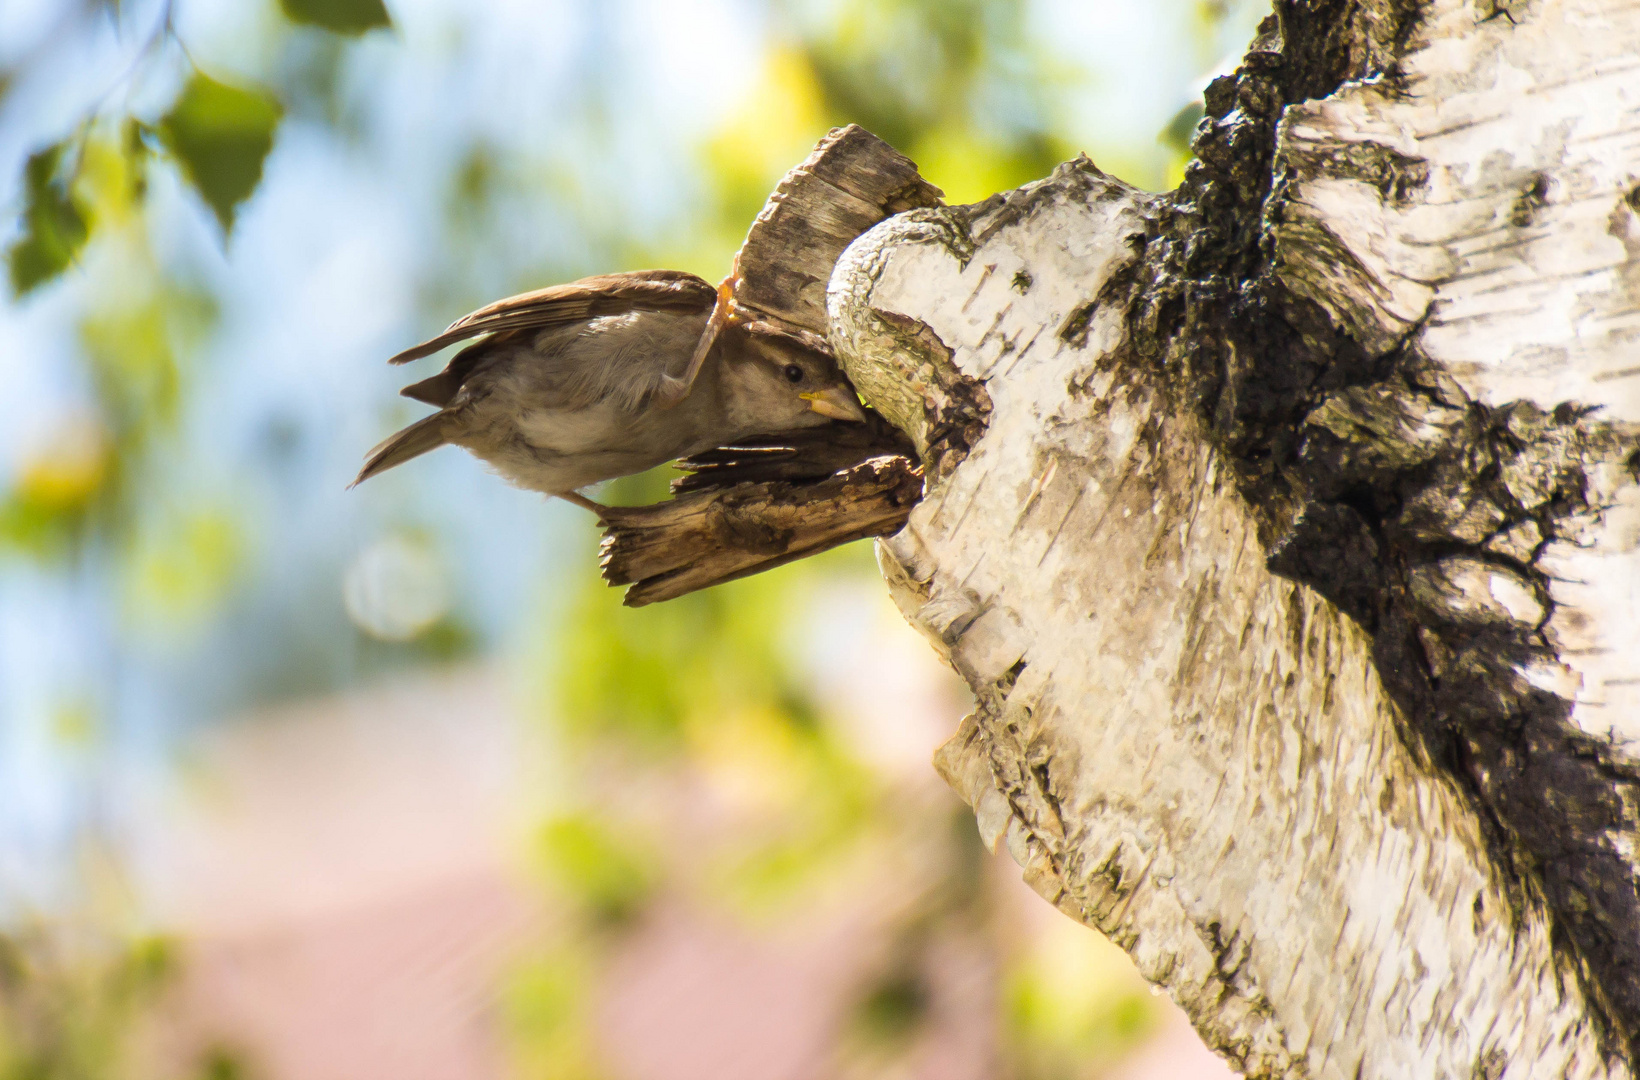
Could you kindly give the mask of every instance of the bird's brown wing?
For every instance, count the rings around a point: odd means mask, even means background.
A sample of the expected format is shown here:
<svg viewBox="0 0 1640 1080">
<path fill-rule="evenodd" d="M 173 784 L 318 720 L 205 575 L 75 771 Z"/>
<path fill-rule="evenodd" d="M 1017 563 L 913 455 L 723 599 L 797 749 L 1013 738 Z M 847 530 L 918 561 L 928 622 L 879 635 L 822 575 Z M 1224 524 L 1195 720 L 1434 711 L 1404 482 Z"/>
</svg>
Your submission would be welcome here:
<svg viewBox="0 0 1640 1080">
<path fill-rule="evenodd" d="M 400 364 L 432 354 L 455 342 L 486 333 L 559 326 L 603 315 L 621 314 L 634 310 L 675 311 L 689 313 L 710 311 L 716 299 L 716 291 L 701 278 L 683 271 L 649 270 L 592 277 L 503 299 L 458 319 L 439 335 L 390 358 L 390 363 Z"/>
</svg>

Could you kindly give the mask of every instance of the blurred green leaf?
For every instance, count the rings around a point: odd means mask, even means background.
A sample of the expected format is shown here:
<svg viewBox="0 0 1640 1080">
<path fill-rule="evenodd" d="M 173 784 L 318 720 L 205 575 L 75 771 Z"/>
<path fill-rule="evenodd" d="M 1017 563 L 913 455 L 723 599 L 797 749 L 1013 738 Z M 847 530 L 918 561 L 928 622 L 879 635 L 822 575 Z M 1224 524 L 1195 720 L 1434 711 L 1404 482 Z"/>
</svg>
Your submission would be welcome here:
<svg viewBox="0 0 1640 1080">
<path fill-rule="evenodd" d="M 610 1074 L 600 1064 L 597 1042 L 589 1014 L 596 996 L 590 990 L 595 987 L 603 957 L 589 948 L 585 938 L 566 942 L 515 972 L 505 998 L 514 1040 L 512 1048 L 517 1067 L 512 1074 L 537 1080 L 602 1080 Z"/>
<path fill-rule="evenodd" d="M 1017 958 L 1005 981 L 1003 1001 L 1008 1040 L 1019 1080 L 1052 1080 L 1071 1075 L 1085 1075 L 1089 1066 L 1108 1065 L 1135 1049 L 1154 1028 L 1161 1015 L 1157 1002 L 1116 946 L 1088 929 L 1066 921 L 1054 923 L 1034 941 L 1028 954 Z"/>
<path fill-rule="evenodd" d="M 124 941 L 78 935 L 49 927 L 25 928 L 0 936 L 0 1076 L 8 1080 L 99 1080 L 136 1075 L 139 1035 L 158 1000 L 176 976 L 173 944 L 160 937 Z"/>
<path fill-rule="evenodd" d="M 391 19 L 381 0 L 280 0 L 281 9 L 291 21 L 320 27 L 333 32 L 356 35 L 375 28 L 391 27 Z"/>
<path fill-rule="evenodd" d="M 196 71 L 170 112 L 160 121 L 159 128 L 164 143 L 183 165 L 184 173 L 216 215 L 225 232 L 231 231 L 237 207 L 252 194 L 261 178 L 265 160 L 273 145 L 274 133 L 282 115 L 282 106 L 266 93 L 225 84 Z"/>
<path fill-rule="evenodd" d="M 145 438 L 151 429 L 171 424 L 178 411 L 181 393 L 181 376 L 171 338 L 166 309 L 161 298 L 146 298 L 143 302 L 120 308 L 104 308 L 88 316 L 80 326 L 81 345 L 91 365 L 94 382 L 119 437 Z"/>
<path fill-rule="evenodd" d="M 0 550 L 13 549 L 41 561 L 63 552 L 73 538 L 76 521 L 69 515 L 56 512 L 55 508 L 44 506 L 23 492 L 13 491 L 0 500 Z"/>
<path fill-rule="evenodd" d="M 1200 101 L 1194 101 L 1181 108 L 1170 120 L 1160 133 L 1158 137 L 1161 142 L 1177 153 L 1183 155 L 1189 155 L 1196 126 L 1205 115 L 1204 103 Z"/>
<path fill-rule="evenodd" d="M 37 444 L 26 448 L 7 487 L 0 491 L 0 552 L 14 551 L 37 560 L 69 565 L 93 534 L 125 543 L 135 537 L 133 517 L 138 505 L 129 499 L 131 478 L 141 475 L 155 442 L 172 428 L 181 409 L 185 377 L 179 357 L 193 350 L 215 324 L 216 306 L 212 296 L 171 285 L 151 292 L 157 272 L 147 258 L 137 258 L 119 280 L 134 292 L 105 294 L 80 324 L 80 344 L 97 401 L 96 411 L 59 417 Z M 121 227 L 119 199 L 107 193 L 128 183 L 119 168 L 98 180 L 100 167 L 126 160 L 92 139 L 79 183 L 83 190 L 104 192 L 92 200 L 107 210 L 110 236 Z M 221 573 L 220 561 L 201 565 Z"/>
<path fill-rule="evenodd" d="M 89 747 L 96 742 L 100 733 L 99 715 L 94 705 L 83 697 L 75 697 L 61 702 L 52 709 L 50 720 L 50 731 L 54 741 L 61 746 L 81 748 Z"/>
<path fill-rule="evenodd" d="M 109 433 L 95 416 L 71 416 L 56 424 L 45 441 L 24 453 L 10 490 L 0 500 L 0 549 L 13 548 L 40 559 L 64 553 L 86 523 L 92 504 L 103 490 L 112 466 Z"/>
<path fill-rule="evenodd" d="M 930 994 L 916 972 L 905 971 L 895 973 L 872 988 L 856 1005 L 856 1025 L 868 1040 L 881 1043 L 892 1043 L 904 1041 L 917 1030 L 926 1018 L 930 1002 Z"/>
<path fill-rule="evenodd" d="M 145 640 L 197 632 L 214 616 L 237 583 L 248 544 L 238 523 L 227 508 L 204 505 L 181 511 L 151 511 L 152 519 L 141 524 L 126 555 L 122 592 L 126 617 Z"/>
<path fill-rule="evenodd" d="M 541 835 L 543 852 L 554 878 L 603 923 L 622 923 L 634 916 L 653 890 L 653 874 L 649 868 L 650 862 L 631 840 L 588 815 L 563 816 L 545 825 Z"/>
<path fill-rule="evenodd" d="M 22 987 L 28 978 L 30 965 L 25 950 L 16 938 L 8 934 L 0 934 L 0 992 L 11 993 Z"/>
<path fill-rule="evenodd" d="M 472 656 L 479 648 L 481 641 L 474 628 L 454 616 L 446 615 L 412 641 L 418 654 L 436 662 L 452 662 Z"/>
<path fill-rule="evenodd" d="M 24 182 L 27 202 L 23 215 L 24 233 L 7 253 L 11 284 L 15 295 L 21 296 L 61 273 L 71 264 L 87 240 L 89 231 L 84 211 L 70 190 L 67 178 L 61 175 L 61 164 L 69 141 L 64 140 L 30 156 L 25 167 Z"/>
<path fill-rule="evenodd" d="M 120 147 L 127 165 L 131 195 L 138 201 L 145 196 L 147 182 L 146 165 L 151 155 L 151 145 L 157 144 L 158 134 L 151 126 L 133 117 L 127 117 L 121 129 Z"/>
<path fill-rule="evenodd" d="M 179 969 L 176 942 L 162 935 L 147 935 L 131 940 L 115 971 L 116 986 L 122 993 L 147 994 L 164 987 L 176 974 Z"/>
<path fill-rule="evenodd" d="M 198 1074 L 201 1080 L 242 1080 L 252 1074 L 241 1055 L 224 1046 L 213 1046 L 206 1051 L 199 1065 Z"/>
</svg>

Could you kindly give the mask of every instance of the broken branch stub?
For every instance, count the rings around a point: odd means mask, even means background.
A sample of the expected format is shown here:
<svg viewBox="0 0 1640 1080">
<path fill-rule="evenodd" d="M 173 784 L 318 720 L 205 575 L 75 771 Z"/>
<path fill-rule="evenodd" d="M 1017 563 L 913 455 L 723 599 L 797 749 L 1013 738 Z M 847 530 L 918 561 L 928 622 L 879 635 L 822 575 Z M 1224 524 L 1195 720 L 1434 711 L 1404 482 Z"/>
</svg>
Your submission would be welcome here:
<svg viewBox="0 0 1640 1080">
<path fill-rule="evenodd" d="M 921 474 L 905 456 L 875 457 L 816 481 L 773 481 L 740 483 L 724 488 L 687 492 L 652 506 L 610 509 L 606 514 L 606 535 L 602 545 L 601 572 L 610 585 L 630 584 L 623 603 L 634 607 L 674 598 L 712 585 L 759 573 L 852 541 L 898 531 L 922 490 Z"/>
<path fill-rule="evenodd" d="M 782 179 L 751 226 L 736 259 L 735 302 L 749 320 L 766 320 L 788 330 L 813 334 L 822 345 L 827 334 L 826 291 L 836 260 L 855 238 L 887 217 L 913 208 L 939 205 L 942 192 L 918 175 L 916 164 L 858 125 L 851 124 L 828 132 L 807 158 Z"/>
</svg>

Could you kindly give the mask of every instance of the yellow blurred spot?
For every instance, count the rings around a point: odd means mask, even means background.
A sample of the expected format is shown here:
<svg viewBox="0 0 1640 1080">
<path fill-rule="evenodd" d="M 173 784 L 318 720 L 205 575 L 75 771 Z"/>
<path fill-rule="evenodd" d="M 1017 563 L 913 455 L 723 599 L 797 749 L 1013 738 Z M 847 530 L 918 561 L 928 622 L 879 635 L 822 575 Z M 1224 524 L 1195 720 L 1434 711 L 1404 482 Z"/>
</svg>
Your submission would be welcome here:
<svg viewBox="0 0 1640 1080">
<path fill-rule="evenodd" d="M 512 1037 L 511 1046 L 516 1075 L 537 1080 L 605 1080 L 611 1073 L 602 1065 L 592 1020 L 597 996 L 588 989 L 597 985 L 601 959 L 585 938 L 563 942 L 514 970 L 502 999 Z"/>
<path fill-rule="evenodd" d="M 1065 919 L 1048 919 L 1041 925 L 1027 951 L 1008 974 L 1006 994 L 1008 1020 L 1018 1053 L 1037 1060 L 1039 1072 L 1067 1073 L 1069 1063 L 1110 1062 L 1136 1046 L 1156 1022 L 1158 1011 L 1147 986 L 1125 953 L 1101 934 Z"/>
<path fill-rule="evenodd" d="M 1183 181 L 1186 168 L 1194 157 L 1185 155 L 1175 157 L 1167 164 L 1164 176 L 1162 190 L 1171 190 L 1178 187 Z"/>
<path fill-rule="evenodd" d="M 695 246 L 711 265 L 686 257 L 679 265 L 691 267 L 711 278 L 723 274 L 729 254 L 733 252 L 776 182 L 791 167 L 804 159 L 826 127 L 823 98 L 814 72 L 807 58 L 797 49 L 777 47 L 768 52 L 760 79 L 737 104 L 729 119 L 704 146 L 703 153 L 705 168 L 719 199 L 713 227 Z"/>
<path fill-rule="evenodd" d="M 81 163 L 75 183 L 75 192 L 83 199 L 91 217 L 94 232 L 102 232 L 132 223 L 140 212 L 139 191 L 141 176 L 132 158 L 122 151 L 117 142 L 100 134 L 86 141 Z"/>
<path fill-rule="evenodd" d="M 111 305 L 88 316 L 79 327 L 81 340 L 104 399 L 118 419 L 117 427 L 122 429 L 169 422 L 175 415 L 179 394 L 180 377 L 165 308 L 155 296 L 133 304 Z M 132 270 L 146 270 L 139 262 Z"/>
<path fill-rule="evenodd" d="M 51 730 L 54 737 L 61 743 L 68 746 L 85 747 L 93 744 L 99 732 L 97 713 L 88 701 L 76 700 L 61 705 L 54 710 L 51 717 Z"/>
<path fill-rule="evenodd" d="M 110 450 L 108 433 L 95 417 L 79 416 L 62 423 L 48 436 L 43 445 L 26 458 L 20 471 L 17 487 L 19 496 L 27 502 L 44 510 L 59 513 L 83 508 L 103 484 L 108 470 Z"/>
<path fill-rule="evenodd" d="M 960 126 L 945 126 L 930 133 L 918 142 L 910 156 L 915 160 L 922 175 L 945 192 L 946 201 L 951 204 L 973 203 L 1010 187 L 1008 169 L 999 164 L 1004 155 L 995 147 L 987 145 L 972 131 Z"/>
<path fill-rule="evenodd" d="M 767 815 L 789 810 L 807 795 L 803 774 L 811 764 L 789 725 L 777 711 L 766 706 L 750 705 L 690 714 L 685 730 L 689 748 L 717 795 L 729 807 Z"/>
<path fill-rule="evenodd" d="M 1046 175 L 1056 163 L 1075 155 L 1073 147 L 1051 139 L 1040 144 L 1023 144 L 1012 147 L 990 139 L 959 118 L 943 123 L 922 136 L 909 153 L 924 177 L 944 191 L 946 202 L 954 205 L 976 202 Z"/>
<path fill-rule="evenodd" d="M 739 104 L 731 118 L 707 144 L 710 163 L 729 177 L 755 179 L 761 183 L 778 177 L 808 153 L 823 123 L 823 99 L 815 74 L 803 53 L 790 47 L 776 47 L 769 52 L 758 84 Z"/>
<path fill-rule="evenodd" d="M 215 612 L 228 593 L 243 562 L 243 545 L 239 530 L 224 510 L 202 509 L 165 520 L 139 534 L 126 576 L 125 598 L 127 614 L 142 623 L 173 632 L 195 629 Z"/>
</svg>

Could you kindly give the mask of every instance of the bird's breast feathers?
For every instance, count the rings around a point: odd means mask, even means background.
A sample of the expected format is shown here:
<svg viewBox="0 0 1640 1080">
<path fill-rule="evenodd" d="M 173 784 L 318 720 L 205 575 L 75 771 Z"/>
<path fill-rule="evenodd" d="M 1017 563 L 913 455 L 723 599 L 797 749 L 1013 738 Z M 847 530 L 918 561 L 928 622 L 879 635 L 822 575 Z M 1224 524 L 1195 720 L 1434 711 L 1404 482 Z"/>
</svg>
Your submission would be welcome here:
<svg viewBox="0 0 1640 1080">
<path fill-rule="evenodd" d="M 630 444 L 632 433 L 632 416 L 627 411 L 605 404 L 582 409 L 523 408 L 514 415 L 514 422 L 519 436 L 531 447 L 554 454 L 571 455 L 626 449 Z"/>
</svg>

